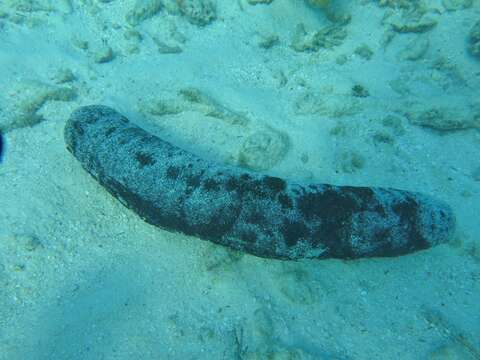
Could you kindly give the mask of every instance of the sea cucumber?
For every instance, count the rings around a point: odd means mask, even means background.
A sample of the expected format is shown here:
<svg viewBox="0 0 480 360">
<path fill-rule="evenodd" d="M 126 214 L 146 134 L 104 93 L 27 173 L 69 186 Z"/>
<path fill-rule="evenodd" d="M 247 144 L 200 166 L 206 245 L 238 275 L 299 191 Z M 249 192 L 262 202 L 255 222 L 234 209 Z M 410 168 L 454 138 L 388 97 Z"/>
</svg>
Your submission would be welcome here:
<svg viewBox="0 0 480 360">
<path fill-rule="evenodd" d="M 340 186 L 325 184 L 305 184 L 242 169 L 238 167 L 220 164 L 199 157 L 155 136 L 136 125 L 110 107 L 92 104 L 75 110 L 66 124 L 64 134 L 67 148 L 88 172 L 111 194 L 148 223 L 170 231 L 180 232 L 261 257 L 281 259 L 324 258 L 354 259 L 368 257 L 398 256 L 447 242 L 455 228 L 455 217 L 448 204 L 420 193 L 388 188 Z"/>
</svg>

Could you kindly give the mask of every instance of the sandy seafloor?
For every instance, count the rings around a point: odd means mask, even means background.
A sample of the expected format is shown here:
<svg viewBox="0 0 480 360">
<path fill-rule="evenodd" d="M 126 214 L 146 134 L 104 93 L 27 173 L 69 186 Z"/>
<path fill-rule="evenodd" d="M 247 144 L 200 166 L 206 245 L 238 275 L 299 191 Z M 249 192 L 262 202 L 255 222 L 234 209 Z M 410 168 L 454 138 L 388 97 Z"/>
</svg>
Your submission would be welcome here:
<svg viewBox="0 0 480 360">
<path fill-rule="evenodd" d="M 480 19 L 479 1 L 405 1 L 334 0 L 328 9 L 311 6 L 300 0 L 274 0 L 269 4 L 252 5 L 246 0 L 216 0 L 215 13 L 188 11 L 209 9 L 209 1 L 51 1 L 1 0 L 0 5 L 0 125 L 7 146 L 0 168 L 0 359 L 480 359 L 480 106 L 480 60 L 469 50 L 472 26 Z M 201 240 L 161 230 L 145 223 L 100 187 L 65 148 L 62 129 L 69 114 L 78 106 L 97 103 L 110 105 L 160 136 L 211 160 L 230 163 L 293 180 L 393 187 L 427 193 L 450 203 L 457 215 L 458 229 L 451 243 L 403 257 L 348 261 L 334 260 L 276 261 L 239 254 Z"/>
</svg>

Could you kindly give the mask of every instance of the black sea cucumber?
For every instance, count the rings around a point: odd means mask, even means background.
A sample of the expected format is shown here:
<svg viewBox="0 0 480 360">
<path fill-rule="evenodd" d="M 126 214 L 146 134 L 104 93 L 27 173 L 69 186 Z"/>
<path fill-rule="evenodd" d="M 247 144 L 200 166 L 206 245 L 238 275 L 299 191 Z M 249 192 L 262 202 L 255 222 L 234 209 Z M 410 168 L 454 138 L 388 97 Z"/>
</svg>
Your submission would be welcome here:
<svg viewBox="0 0 480 360">
<path fill-rule="evenodd" d="M 73 112 L 65 127 L 65 139 L 68 149 L 91 175 L 111 194 L 147 222 L 168 230 L 180 232 L 261 257 L 284 259 L 317 258 L 333 258 L 350 259 L 379 256 L 396 256 L 427 248 L 447 241 L 455 229 L 455 218 L 450 206 L 423 194 L 388 188 L 337 186 L 326 184 L 303 184 L 208 161 L 169 143 L 142 129 L 114 110 L 105 106 L 95 105 L 80 108 Z"/>
</svg>

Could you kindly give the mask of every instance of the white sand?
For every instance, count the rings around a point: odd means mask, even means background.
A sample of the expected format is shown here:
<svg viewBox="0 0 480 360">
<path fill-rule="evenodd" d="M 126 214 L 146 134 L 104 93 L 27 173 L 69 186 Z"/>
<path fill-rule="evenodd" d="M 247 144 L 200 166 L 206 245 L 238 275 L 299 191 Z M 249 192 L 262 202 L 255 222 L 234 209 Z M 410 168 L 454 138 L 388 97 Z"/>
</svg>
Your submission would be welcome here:
<svg viewBox="0 0 480 360">
<path fill-rule="evenodd" d="M 428 1 L 438 25 L 423 34 L 397 34 L 384 50 L 379 41 L 388 26 L 381 21 L 388 9 L 379 7 L 375 1 L 333 1 L 341 11 L 352 15 L 347 38 L 340 46 L 311 52 L 296 52 L 290 47 L 297 23 L 303 22 L 308 33 L 330 24 L 322 10 L 309 7 L 299 0 L 275 0 L 269 5 L 249 5 L 246 0 L 217 0 L 217 19 L 205 27 L 193 25 L 173 9 L 165 9 L 134 27 L 144 39 L 137 43 L 124 17 L 135 1 L 71 1 L 25 1 L 7 0 L 0 2 L 0 124 L 11 124 L 34 96 L 47 94 L 30 115 L 43 115 L 41 122 L 7 131 L 5 156 L 0 168 L 0 359 L 480 359 L 480 186 L 479 128 L 439 131 L 409 123 L 404 113 L 412 109 L 420 112 L 435 106 L 454 106 L 458 117 L 467 121 L 475 116 L 475 102 L 480 96 L 480 61 L 467 53 L 467 34 L 480 16 L 480 3 L 464 10 L 446 12 L 440 1 Z M 459 229 L 453 243 L 399 258 L 352 261 L 325 261 L 283 262 L 238 255 L 201 240 L 159 230 L 145 223 L 103 190 L 65 149 L 62 132 L 65 121 L 75 107 L 95 103 L 108 104 L 167 139 L 217 161 L 237 162 L 242 142 L 254 132 L 269 128 L 288 134 L 291 146 L 286 156 L 266 172 L 287 178 L 341 184 L 387 186 L 424 192 L 450 202 L 457 216 Z M 224 107 L 249 119 L 246 126 L 233 125 L 192 108 L 177 115 L 153 116 L 144 110 L 156 99 L 178 100 L 178 90 L 195 87 Z M 405 45 L 420 37 L 429 37 L 429 50 L 416 61 L 404 60 Z M 299 98 L 307 94 L 322 101 L 321 108 L 303 114 L 295 108 Z M 381 125 L 387 114 L 399 117 L 404 133 Z M 267 50 L 259 46 L 260 36 L 278 35 L 278 43 Z M 184 50 L 174 54 L 161 54 L 154 39 Z M 107 43 L 115 57 L 104 63 L 94 62 Z M 350 96 L 354 84 L 362 84 L 371 94 L 366 98 Z M 364 43 L 374 52 L 369 61 L 353 52 Z M 58 102 L 64 87 L 76 89 L 76 99 Z M 353 152 L 364 159 L 364 167 L 357 168 L 347 161 Z M 59 70 L 71 69 L 74 79 L 61 84 Z M 52 10 L 31 11 L 35 4 L 54 5 Z M 334 126 L 341 126 L 341 135 L 331 134 Z M 336 62 L 342 54 L 347 60 L 342 66 Z M 88 49 L 81 50 L 82 42 L 88 42 Z"/>
</svg>

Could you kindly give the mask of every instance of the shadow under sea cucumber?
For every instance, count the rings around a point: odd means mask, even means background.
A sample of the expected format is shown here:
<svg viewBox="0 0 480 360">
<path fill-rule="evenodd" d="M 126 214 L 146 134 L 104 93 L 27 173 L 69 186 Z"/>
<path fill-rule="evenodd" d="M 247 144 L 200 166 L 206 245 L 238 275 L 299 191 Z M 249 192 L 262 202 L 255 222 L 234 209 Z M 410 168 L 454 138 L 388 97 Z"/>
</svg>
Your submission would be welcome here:
<svg viewBox="0 0 480 360">
<path fill-rule="evenodd" d="M 340 186 L 325 184 L 302 184 L 206 160 L 171 144 L 145 131 L 111 108 L 99 104 L 76 109 L 66 124 L 64 132 L 67 148 L 81 164 L 108 192 L 150 224 L 172 231 L 180 232 L 261 257 L 282 259 L 325 258 L 353 259 L 367 257 L 398 256 L 447 242 L 455 230 L 455 217 L 448 204 L 423 194 L 389 188 Z"/>
</svg>

